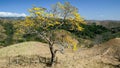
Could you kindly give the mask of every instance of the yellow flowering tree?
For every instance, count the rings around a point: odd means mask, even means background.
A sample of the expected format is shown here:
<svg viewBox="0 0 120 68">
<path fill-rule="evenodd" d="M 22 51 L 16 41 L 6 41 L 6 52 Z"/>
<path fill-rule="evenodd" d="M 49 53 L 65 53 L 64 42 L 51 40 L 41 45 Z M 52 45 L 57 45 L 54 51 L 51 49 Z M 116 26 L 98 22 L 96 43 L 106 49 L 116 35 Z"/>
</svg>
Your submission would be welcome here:
<svg viewBox="0 0 120 68">
<path fill-rule="evenodd" d="M 61 47 L 62 45 L 62 47 L 66 45 L 71 44 L 73 45 L 73 50 L 76 50 L 77 48 L 77 42 L 69 36 L 67 36 L 67 34 L 60 35 L 57 33 L 56 33 L 62 25 L 69 24 L 73 25 L 68 27 L 74 27 L 72 28 L 80 31 L 83 29 L 80 25 L 80 23 L 84 22 L 84 21 L 80 16 L 78 13 L 77 8 L 76 8 L 69 3 L 67 1 L 65 4 L 57 3 L 55 8 L 55 5 L 54 8 L 53 7 L 52 12 L 47 12 L 49 11 L 45 8 L 39 7 L 34 7 L 30 9 L 29 10 L 30 15 L 25 18 L 25 20 L 18 23 L 15 23 L 14 27 L 16 28 L 16 32 L 15 35 L 20 36 L 20 37 L 24 35 L 25 34 L 35 34 L 39 37 L 43 39 L 49 44 L 49 47 L 51 55 L 51 59 L 49 64 L 51 67 L 53 63 L 56 55 L 56 52 L 59 51 L 62 53 L 64 48 L 56 49 L 53 48 L 54 44 L 60 44 Z M 70 22 L 65 22 L 67 20 Z M 62 33 L 64 33 L 63 31 Z"/>
</svg>

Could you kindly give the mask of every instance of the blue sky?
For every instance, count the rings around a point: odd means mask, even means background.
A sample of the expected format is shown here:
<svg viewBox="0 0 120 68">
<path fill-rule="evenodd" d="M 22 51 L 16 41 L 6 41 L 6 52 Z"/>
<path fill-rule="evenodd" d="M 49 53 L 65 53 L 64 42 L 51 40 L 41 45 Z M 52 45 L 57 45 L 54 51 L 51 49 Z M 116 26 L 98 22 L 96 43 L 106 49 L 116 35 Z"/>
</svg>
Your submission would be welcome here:
<svg viewBox="0 0 120 68">
<path fill-rule="evenodd" d="M 9 15 L 14 14 L 21 16 L 20 15 L 26 16 L 25 15 L 25 14 L 28 15 L 28 13 L 27 9 L 32 7 L 32 5 L 44 7 L 50 9 L 50 7 L 51 5 L 56 3 L 59 2 L 63 3 L 67 1 L 71 3 L 71 4 L 79 9 L 79 11 L 80 15 L 86 19 L 93 20 L 120 20 L 120 0 L 0 0 L 0 13 L 1 11 L 0 17 L 3 14 L 8 13 Z"/>
</svg>

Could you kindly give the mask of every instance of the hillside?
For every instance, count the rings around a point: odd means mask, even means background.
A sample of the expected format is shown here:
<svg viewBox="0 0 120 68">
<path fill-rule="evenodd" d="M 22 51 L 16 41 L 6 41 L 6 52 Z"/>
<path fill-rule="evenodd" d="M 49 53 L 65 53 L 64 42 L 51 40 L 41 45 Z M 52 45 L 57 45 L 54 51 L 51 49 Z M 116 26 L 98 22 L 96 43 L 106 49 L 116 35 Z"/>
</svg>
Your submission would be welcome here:
<svg viewBox="0 0 120 68">
<path fill-rule="evenodd" d="M 106 67 L 110 68 L 114 67 L 112 68 L 119 68 L 120 66 L 120 38 L 116 38 L 116 39 L 109 40 L 108 42 L 98 45 L 100 46 L 95 46 L 89 49 L 84 50 L 79 52 L 79 57 L 85 58 L 82 60 L 91 60 L 85 63 L 90 63 L 87 65 L 91 65 L 91 63 L 95 64 L 93 65 L 94 66 L 90 68 L 95 68 L 98 66 L 95 67 L 94 65 L 101 65 L 101 64 L 104 66 L 98 68 L 102 68 L 108 66 Z M 112 66 L 112 67 L 108 67 L 110 66 Z"/>
<path fill-rule="evenodd" d="M 45 55 L 49 54 L 49 49 L 47 45 L 47 44 L 42 43 L 38 42 L 34 42 L 33 41 L 29 42 L 26 42 L 13 45 L 8 46 L 0 49 L 0 57 L 4 57 L 9 56 L 7 57 L 11 56 L 24 55 L 39 55 L 39 54 L 43 56 L 43 55 L 47 56 Z"/>
<path fill-rule="evenodd" d="M 95 24 L 100 25 L 101 25 L 109 29 L 113 28 L 120 27 L 120 21 L 115 20 L 117 21 L 113 20 L 100 20 L 102 21 L 96 20 L 86 20 L 87 24 L 97 23 Z"/>
<path fill-rule="evenodd" d="M 97 46 L 95 46 L 91 48 L 81 48 L 74 52 L 70 49 L 65 49 L 65 53 L 64 54 L 60 54 L 58 51 L 57 56 L 57 63 L 55 63 L 53 67 L 56 68 L 120 68 L 120 38 L 114 38 L 116 39 L 112 39 L 107 42 L 104 43 Z M 22 56 L 27 56 L 32 57 L 30 56 L 38 55 L 44 57 L 49 57 L 50 55 L 49 50 L 47 46 L 48 45 L 43 43 L 37 42 L 24 42 L 26 43 L 22 43 L 13 45 L 0 49 L 0 57 L 1 55 L 0 64 L 2 64 L 2 59 L 3 61 L 2 57 L 6 57 L 9 56 L 14 57 L 14 59 L 18 57 L 15 57 L 19 55 Z M 22 68 L 20 67 L 25 68 L 49 68 L 45 66 L 45 64 L 41 63 L 43 64 L 36 63 L 32 63 L 34 64 L 28 65 L 30 64 L 22 65 L 11 64 L 10 67 L 2 65 L 5 68 L 16 68 L 17 65 L 17 68 Z M 25 60 L 27 59 L 21 58 Z M 33 60 L 35 58 L 34 56 Z"/>
</svg>

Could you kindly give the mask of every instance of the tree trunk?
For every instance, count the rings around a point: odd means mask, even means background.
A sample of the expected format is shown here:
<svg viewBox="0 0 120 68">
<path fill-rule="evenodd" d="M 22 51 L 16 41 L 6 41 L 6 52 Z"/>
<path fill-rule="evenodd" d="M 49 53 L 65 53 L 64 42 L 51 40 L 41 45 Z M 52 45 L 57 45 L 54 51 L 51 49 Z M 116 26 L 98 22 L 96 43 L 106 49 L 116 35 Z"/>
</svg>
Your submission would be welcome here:
<svg viewBox="0 0 120 68">
<path fill-rule="evenodd" d="M 49 44 L 50 52 L 51 52 L 51 56 L 50 63 L 49 62 L 48 66 L 52 66 L 53 62 L 54 64 L 55 55 L 54 51 L 53 46 L 52 44 Z"/>
</svg>

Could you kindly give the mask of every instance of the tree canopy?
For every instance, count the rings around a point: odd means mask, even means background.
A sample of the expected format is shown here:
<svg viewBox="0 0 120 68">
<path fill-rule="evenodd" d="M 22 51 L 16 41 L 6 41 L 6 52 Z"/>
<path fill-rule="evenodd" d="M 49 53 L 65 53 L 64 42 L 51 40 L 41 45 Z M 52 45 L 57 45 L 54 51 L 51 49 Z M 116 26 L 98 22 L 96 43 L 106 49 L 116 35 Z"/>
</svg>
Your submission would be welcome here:
<svg viewBox="0 0 120 68">
<path fill-rule="evenodd" d="M 14 25 L 16 29 L 16 33 L 15 34 L 17 38 L 22 37 L 26 34 L 36 34 L 38 38 L 39 37 L 43 39 L 43 40 L 49 44 L 49 46 L 51 54 L 51 60 L 50 64 L 51 66 L 55 57 L 56 52 L 58 51 L 62 52 L 63 50 L 63 48 L 57 49 L 57 50 L 53 48 L 53 45 L 56 44 L 60 44 L 62 46 L 70 45 L 72 44 L 74 48 L 72 49 L 76 50 L 76 46 L 77 44 L 74 39 L 70 36 L 65 35 L 67 34 L 62 34 L 63 32 L 61 34 L 61 35 L 57 33 L 55 33 L 59 30 L 65 28 L 63 27 L 67 27 L 68 30 L 72 30 L 81 31 L 84 29 L 80 26 L 81 23 L 85 23 L 84 19 L 80 17 L 80 16 L 76 7 L 72 6 L 69 2 L 67 2 L 63 4 L 59 3 L 58 3 L 54 5 L 53 4 L 51 11 L 50 11 L 45 8 L 41 7 L 37 7 L 33 6 L 33 8 L 29 9 L 29 11 L 30 15 L 25 18 L 25 20 L 19 22 Z"/>
</svg>

